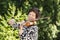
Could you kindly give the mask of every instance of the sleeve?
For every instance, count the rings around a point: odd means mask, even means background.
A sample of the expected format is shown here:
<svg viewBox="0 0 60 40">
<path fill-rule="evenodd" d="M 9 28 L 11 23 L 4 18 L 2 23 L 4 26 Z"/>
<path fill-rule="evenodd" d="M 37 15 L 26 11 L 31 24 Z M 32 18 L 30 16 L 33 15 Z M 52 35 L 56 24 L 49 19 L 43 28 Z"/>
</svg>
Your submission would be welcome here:
<svg viewBox="0 0 60 40">
<path fill-rule="evenodd" d="M 32 32 L 32 37 L 34 40 L 38 40 L 38 27 L 37 26 L 33 26 L 30 32 L 31 34 Z"/>
<path fill-rule="evenodd" d="M 23 22 L 17 22 L 12 25 L 13 28 L 18 28 L 19 30 L 19 26 L 25 22 L 26 21 L 21 21 Z"/>
<path fill-rule="evenodd" d="M 17 22 L 13 24 L 12 27 L 15 28 L 19 28 L 20 24 L 21 23 Z"/>
</svg>

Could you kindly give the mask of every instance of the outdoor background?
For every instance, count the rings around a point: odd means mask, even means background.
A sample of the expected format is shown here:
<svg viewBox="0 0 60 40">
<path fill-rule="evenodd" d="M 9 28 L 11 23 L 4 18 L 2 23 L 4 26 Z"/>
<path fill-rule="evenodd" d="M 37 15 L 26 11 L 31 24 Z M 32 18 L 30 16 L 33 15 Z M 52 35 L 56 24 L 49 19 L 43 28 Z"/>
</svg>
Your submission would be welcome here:
<svg viewBox="0 0 60 40">
<path fill-rule="evenodd" d="M 21 21 L 27 18 L 27 15 L 30 8 L 35 7 L 39 8 L 40 12 L 41 10 L 41 15 L 39 20 L 37 21 L 39 29 L 38 32 L 39 30 L 38 34 L 39 33 L 38 37 L 39 35 L 38 40 L 60 40 L 60 0 L 0 0 L 0 40 L 19 40 L 18 29 L 15 29 L 11 27 L 8 23 L 9 20 L 12 19 L 13 16 L 14 18 L 16 21 L 16 22 Z"/>
</svg>

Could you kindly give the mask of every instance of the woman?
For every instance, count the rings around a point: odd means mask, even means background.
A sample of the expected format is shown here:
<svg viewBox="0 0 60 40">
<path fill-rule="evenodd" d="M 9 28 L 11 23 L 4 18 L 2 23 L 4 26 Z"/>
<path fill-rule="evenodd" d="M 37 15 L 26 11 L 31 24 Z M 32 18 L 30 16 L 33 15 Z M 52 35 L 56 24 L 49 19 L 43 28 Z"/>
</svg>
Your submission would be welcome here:
<svg viewBox="0 0 60 40">
<path fill-rule="evenodd" d="M 28 20 L 27 18 L 28 21 L 21 22 L 23 23 L 19 25 L 19 23 L 12 22 L 12 20 L 8 21 L 10 22 L 8 23 L 14 27 L 19 27 L 20 28 L 19 31 L 19 35 L 21 40 L 38 40 L 38 28 L 36 24 L 36 20 L 40 19 L 39 18 L 40 12 L 38 9 L 39 8 L 33 8 L 29 10 L 28 15 Z M 23 25 L 24 23 L 28 23 L 29 26 Z M 29 25 L 29 23 L 30 23 L 30 24 Z"/>
</svg>

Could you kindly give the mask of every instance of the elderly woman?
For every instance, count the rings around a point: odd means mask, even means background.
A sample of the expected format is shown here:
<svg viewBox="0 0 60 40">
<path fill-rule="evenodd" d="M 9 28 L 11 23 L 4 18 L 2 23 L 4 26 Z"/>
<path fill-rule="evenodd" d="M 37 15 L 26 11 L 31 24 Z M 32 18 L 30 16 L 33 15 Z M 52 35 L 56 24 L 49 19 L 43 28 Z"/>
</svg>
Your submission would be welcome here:
<svg viewBox="0 0 60 40">
<path fill-rule="evenodd" d="M 17 27 L 19 28 L 19 35 L 21 40 L 38 40 L 38 27 L 37 27 L 36 20 L 38 20 L 39 19 L 40 11 L 38 10 L 38 8 L 33 8 L 29 10 L 29 12 L 28 12 L 28 18 L 27 21 L 22 22 L 22 24 L 16 23 L 11 20 L 9 22 L 10 25 L 13 26 L 15 29 Z M 25 25 L 23 25 L 25 23 Z M 29 25 L 28 27 L 27 25 Z M 27 24 L 26 23 L 27 23 Z"/>
</svg>

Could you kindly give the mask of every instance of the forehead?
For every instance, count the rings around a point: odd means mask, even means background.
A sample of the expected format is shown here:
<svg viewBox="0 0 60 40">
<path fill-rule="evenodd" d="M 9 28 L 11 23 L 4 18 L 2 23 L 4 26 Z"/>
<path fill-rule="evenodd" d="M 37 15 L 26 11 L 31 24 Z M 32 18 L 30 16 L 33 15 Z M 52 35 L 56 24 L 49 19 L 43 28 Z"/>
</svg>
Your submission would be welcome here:
<svg viewBox="0 0 60 40">
<path fill-rule="evenodd" d="M 32 11 L 30 12 L 29 13 L 29 14 L 36 15 L 36 13 Z"/>
</svg>

